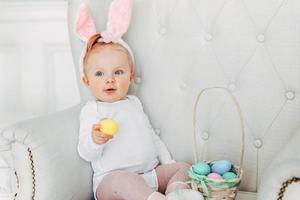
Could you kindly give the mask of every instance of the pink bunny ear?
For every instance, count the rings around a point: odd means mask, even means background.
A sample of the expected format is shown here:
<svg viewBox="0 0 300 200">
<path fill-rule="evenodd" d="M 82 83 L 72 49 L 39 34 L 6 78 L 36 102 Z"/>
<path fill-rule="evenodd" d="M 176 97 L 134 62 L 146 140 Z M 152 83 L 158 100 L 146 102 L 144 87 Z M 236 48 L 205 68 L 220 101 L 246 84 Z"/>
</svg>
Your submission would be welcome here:
<svg viewBox="0 0 300 200">
<path fill-rule="evenodd" d="M 127 32 L 130 23 L 132 10 L 133 4 L 133 0 L 115 0 L 110 4 L 109 15 L 107 25 L 107 29 L 106 31 L 114 38 L 119 38 L 123 36 L 123 34 Z"/>
<path fill-rule="evenodd" d="M 89 38 L 97 33 L 95 24 L 90 13 L 90 10 L 87 4 L 83 3 L 84 4 L 81 4 L 79 9 L 79 13 L 76 25 L 76 31 L 77 35 L 83 40 L 87 42 Z"/>
</svg>

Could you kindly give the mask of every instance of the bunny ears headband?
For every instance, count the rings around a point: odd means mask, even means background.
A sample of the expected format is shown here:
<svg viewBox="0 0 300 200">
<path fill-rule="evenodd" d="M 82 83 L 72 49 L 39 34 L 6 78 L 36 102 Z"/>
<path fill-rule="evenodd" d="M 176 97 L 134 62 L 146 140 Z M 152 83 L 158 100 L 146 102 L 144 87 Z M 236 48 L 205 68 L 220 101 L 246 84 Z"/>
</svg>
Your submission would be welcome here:
<svg viewBox="0 0 300 200">
<path fill-rule="evenodd" d="M 101 37 L 97 42 L 112 43 L 116 43 L 121 45 L 126 48 L 131 56 L 132 60 L 134 59 L 133 54 L 130 48 L 121 38 L 127 31 L 130 23 L 133 3 L 133 0 L 113 0 L 110 6 L 108 20 L 106 30 L 100 33 Z M 95 24 L 91 15 L 90 10 L 87 4 L 83 2 L 79 9 L 79 13 L 76 25 L 76 32 L 80 39 L 86 43 L 79 61 L 81 73 L 83 70 L 83 59 L 86 53 L 87 47 L 87 43 L 92 36 L 98 34 Z"/>
</svg>

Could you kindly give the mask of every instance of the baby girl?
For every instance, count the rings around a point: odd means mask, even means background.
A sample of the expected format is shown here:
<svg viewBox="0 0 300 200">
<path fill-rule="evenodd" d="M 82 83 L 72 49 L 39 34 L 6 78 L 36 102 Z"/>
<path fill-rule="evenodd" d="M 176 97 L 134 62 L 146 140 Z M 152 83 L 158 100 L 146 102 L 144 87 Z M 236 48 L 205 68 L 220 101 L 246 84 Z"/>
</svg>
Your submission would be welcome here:
<svg viewBox="0 0 300 200">
<path fill-rule="evenodd" d="M 186 173 L 190 165 L 183 162 L 177 162 L 173 160 L 165 145 L 153 130 L 147 116 L 144 112 L 142 104 L 137 96 L 127 94 L 131 83 L 134 78 L 134 58 L 129 46 L 120 38 L 128 29 L 131 14 L 132 0 L 114 0 L 111 5 L 106 31 L 98 34 L 86 5 L 81 5 L 77 27 L 77 34 L 88 43 L 81 61 L 84 86 L 88 88 L 96 99 L 88 101 L 83 107 L 80 116 L 80 127 L 78 149 L 79 155 L 85 160 L 91 163 L 94 172 L 93 179 L 93 189 L 96 200 L 155 200 L 178 199 L 176 195 L 177 191 L 190 191 L 194 196 L 194 200 L 202 196 L 198 193 L 189 189 L 189 185 L 186 183 L 189 179 Z M 112 119 L 117 122 L 119 129 L 115 136 L 108 135 L 100 131 L 99 122 L 105 119 Z"/>
</svg>

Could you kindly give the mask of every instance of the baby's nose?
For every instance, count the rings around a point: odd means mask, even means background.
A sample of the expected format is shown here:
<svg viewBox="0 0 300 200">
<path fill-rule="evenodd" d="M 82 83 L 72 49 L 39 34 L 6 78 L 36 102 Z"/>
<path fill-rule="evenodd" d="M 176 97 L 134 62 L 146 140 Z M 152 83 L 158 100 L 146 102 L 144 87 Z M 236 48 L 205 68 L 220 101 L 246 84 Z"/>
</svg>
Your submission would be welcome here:
<svg viewBox="0 0 300 200">
<path fill-rule="evenodd" d="M 108 76 L 106 82 L 111 83 L 111 82 L 115 82 L 115 77 L 113 75 L 109 75 L 111 76 Z"/>
</svg>

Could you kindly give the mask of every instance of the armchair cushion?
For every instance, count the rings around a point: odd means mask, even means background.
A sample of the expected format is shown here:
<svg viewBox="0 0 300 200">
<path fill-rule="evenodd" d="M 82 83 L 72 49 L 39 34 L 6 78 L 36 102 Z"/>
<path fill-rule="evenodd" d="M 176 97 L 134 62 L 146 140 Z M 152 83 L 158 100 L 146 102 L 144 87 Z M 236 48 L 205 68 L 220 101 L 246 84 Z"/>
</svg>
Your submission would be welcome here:
<svg viewBox="0 0 300 200">
<path fill-rule="evenodd" d="M 266 169 L 259 188 L 258 198 L 264 200 L 272 200 L 277 198 L 281 188 L 283 187 L 283 183 L 288 180 L 294 177 L 300 178 L 300 150 L 299 146 L 300 136 L 300 128 L 295 133 L 293 137 L 287 145 L 283 149 L 274 159 L 267 169 Z M 298 181 L 297 186 L 293 185 L 292 188 L 297 187 L 299 188 L 298 190 L 290 190 L 286 191 L 285 196 L 289 196 L 289 200 L 292 199 L 299 199 L 300 195 L 300 184 Z"/>
<path fill-rule="evenodd" d="M 90 165 L 79 157 L 77 151 L 78 136 L 79 106 L 76 106 L 67 110 L 50 115 L 20 123 L 11 128 L 6 129 L 2 134 L 2 138 L 6 140 L 6 145 L 9 145 L 12 153 L 15 164 L 15 169 L 18 173 L 19 184 L 17 199 L 22 200 L 32 199 L 32 195 L 36 199 L 50 200 L 57 199 L 77 199 L 79 200 L 92 198 L 92 171 Z"/>
</svg>

